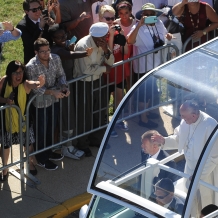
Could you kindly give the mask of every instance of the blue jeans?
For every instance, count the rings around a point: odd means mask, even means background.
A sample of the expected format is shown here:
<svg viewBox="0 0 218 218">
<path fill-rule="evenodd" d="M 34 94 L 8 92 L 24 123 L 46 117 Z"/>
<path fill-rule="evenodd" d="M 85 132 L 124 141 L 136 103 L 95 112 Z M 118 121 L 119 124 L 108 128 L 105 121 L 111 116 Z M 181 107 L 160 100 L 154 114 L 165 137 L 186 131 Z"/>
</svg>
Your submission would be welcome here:
<svg viewBox="0 0 218 218">
<path fill-rule="evenodd" d="M 50 106 L 46 108 L 37 108 L 33 107 L 34 109 L 34 113 L 33 111 L 34 117 L 34 126 L 35 134 L 37 133 L 36 130 L 37 124 L 38 126 L 38 135 L 36 135 L 36 144 L 38 141 L 38 150 L 48 147 L 52 145 L 53 138 L 52 137 L 52 130 L 56 130 L 55 129 L 57 122 L 58 115 L 59 109 L 59 103 L 54 103 L 54 107 Z M 36 155 L 35 155 L 38 162 L 40 162 L 44 164 L 49 158 L 50 153 L 51 155 L 51 150 L 47 150 L 45 151 L 40 153 Z M 36 117 L 36 110 L 38 110 L 38 117 Z M 35 144 L 35 151 L 37 147 Z M 54 116 L 51 115 L 54 113 Z M 45 112 L 45 116 L 44 114 Z M 45 121 L 45 125 L 44 123 Z M 44 138 L 45 136 L 45 140 Z"/>
</svg>

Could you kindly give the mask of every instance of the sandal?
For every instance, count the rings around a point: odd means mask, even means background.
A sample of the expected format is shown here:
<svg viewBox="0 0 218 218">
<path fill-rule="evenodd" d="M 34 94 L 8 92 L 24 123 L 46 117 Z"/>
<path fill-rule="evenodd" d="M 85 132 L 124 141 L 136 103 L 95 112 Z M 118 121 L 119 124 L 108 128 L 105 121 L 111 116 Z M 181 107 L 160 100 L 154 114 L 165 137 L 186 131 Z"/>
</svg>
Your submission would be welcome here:
<svg viewBox="0 0 218 218">
<path fill-rule="evenodd" d="M 8 170 L 6 175 L 2 175 L 4 174 L 0 173 L 0 182 L 4 182 L 8 180 L 9 172 Z"/>
</svg>

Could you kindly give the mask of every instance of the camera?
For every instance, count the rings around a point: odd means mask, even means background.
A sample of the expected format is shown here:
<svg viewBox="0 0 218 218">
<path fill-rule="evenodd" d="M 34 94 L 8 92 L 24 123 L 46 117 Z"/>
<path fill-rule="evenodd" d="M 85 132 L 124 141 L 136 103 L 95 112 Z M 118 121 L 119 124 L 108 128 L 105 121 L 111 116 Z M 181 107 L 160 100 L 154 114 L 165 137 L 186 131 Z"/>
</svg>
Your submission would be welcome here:
<svg viewBox="0 0 218 218">
<path fill-rule="evenodd" d="M 115 31 L 116 29 L 119 33 L 121 31 L 121 27 L 117 24 L 115 26 Z"/>
<path fill-rule="evenodd" d="M 155 43 L 154 44 L 154 49 L 162 46 L 165 44 L 163 40 L 159 39 L 160 40 Z M 158 51 L 154 52 L 157 53 L 158 53 Z"/>
<path fill-rule="evenodd" d="M 145 25 L 146 24 L 150 24 L 157 23 L 157 21 L 158 21 L 156 16 L 148 16 L 150 17 L 146 17 L 144 20 Z"/>
<path fill-rule="evenodd" d="M 68 90 L 62 90 L 61 92 L 66 95 L 67 91 Z"/>
</svg>

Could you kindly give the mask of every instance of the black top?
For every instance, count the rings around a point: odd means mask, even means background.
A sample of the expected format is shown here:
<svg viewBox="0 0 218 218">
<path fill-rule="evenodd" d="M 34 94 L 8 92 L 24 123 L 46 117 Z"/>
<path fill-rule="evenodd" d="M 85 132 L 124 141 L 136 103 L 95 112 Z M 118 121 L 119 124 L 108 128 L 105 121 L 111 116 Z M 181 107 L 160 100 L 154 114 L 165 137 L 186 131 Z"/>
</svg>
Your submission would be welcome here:
<svg viewBox="0 0 218 218">
<path fill-rule="evenodd" d="M 26 14 L 23 19 L 18 23 L 17 28 L 21 30 L 22 32 L 21 38 L 22 38 L 24 50 L 24 63 L 27 64 L 31 58 L 32 58 L 35 56 L 34 47 L 34 43 L 36 39 L 38 39 L 42 31 L 39 27 L 37 23 L 35 24 Z M 46 24 L 45 26 L 41 37 L 47 39 L 49 42 L 50 46 L 52 45 L 52 41 L 48 33 L 48 28 L 50 27 Z"/>
</svg>

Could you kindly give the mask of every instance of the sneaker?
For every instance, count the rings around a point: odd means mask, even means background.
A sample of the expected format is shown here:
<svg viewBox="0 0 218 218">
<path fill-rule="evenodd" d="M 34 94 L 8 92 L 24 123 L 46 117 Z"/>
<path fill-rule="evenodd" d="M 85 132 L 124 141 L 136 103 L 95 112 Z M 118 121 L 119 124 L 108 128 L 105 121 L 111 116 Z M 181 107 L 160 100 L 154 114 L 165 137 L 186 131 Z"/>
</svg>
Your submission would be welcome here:
<svg viewBox="0 0 218 218">
<path fill-rule="evenodd" d="M 118 137 L 118 135 L 116 131 L 114 130 L 113 130 L 110 135 L 110 137 L 115 137 L 113 138 Z"/>
<path fill-rule="evenodd" d="M 82 157 L 84 156 L 85 152 L 77 149 L 73 146 L 72 145 L 67 147 L 65 146 L 63 146 L 61 152 L 64 156 L 74 159 L 78 160 Z"/>
<path fill-rule="evenodd" d="M 145 127 L 150 129 L 155 128 L 159 127 L 158 126 L 158 124 L 153 122 L 150 120 L 149 119 L 147 123 L 146 123 L 140 120 L 138 124 L 140 126 Z"/>
<path fill-rule="evenodd" d="M 56 161 L 62 160 L 64 157 L 64 155 L 52 152 L 50 155 L 49 160 Z"/>
<path fill-rule="evenodd" d="M 47 170 L 56 170 L 58 167 L 58 165 L 54 164 L 52 161 L 48 160 L 44 163 L 44 164 L 40 162 L 37 163 L 37 165 L 46 169 Z"/>
<path fill-rule="evenodd" d="M 124 131 L 128 131 L 129 129 L 128 130 L 128 125 L 124 122 L 123 121 L 115 125 L 118 127 L 122 130 Z"/>
</svg>

